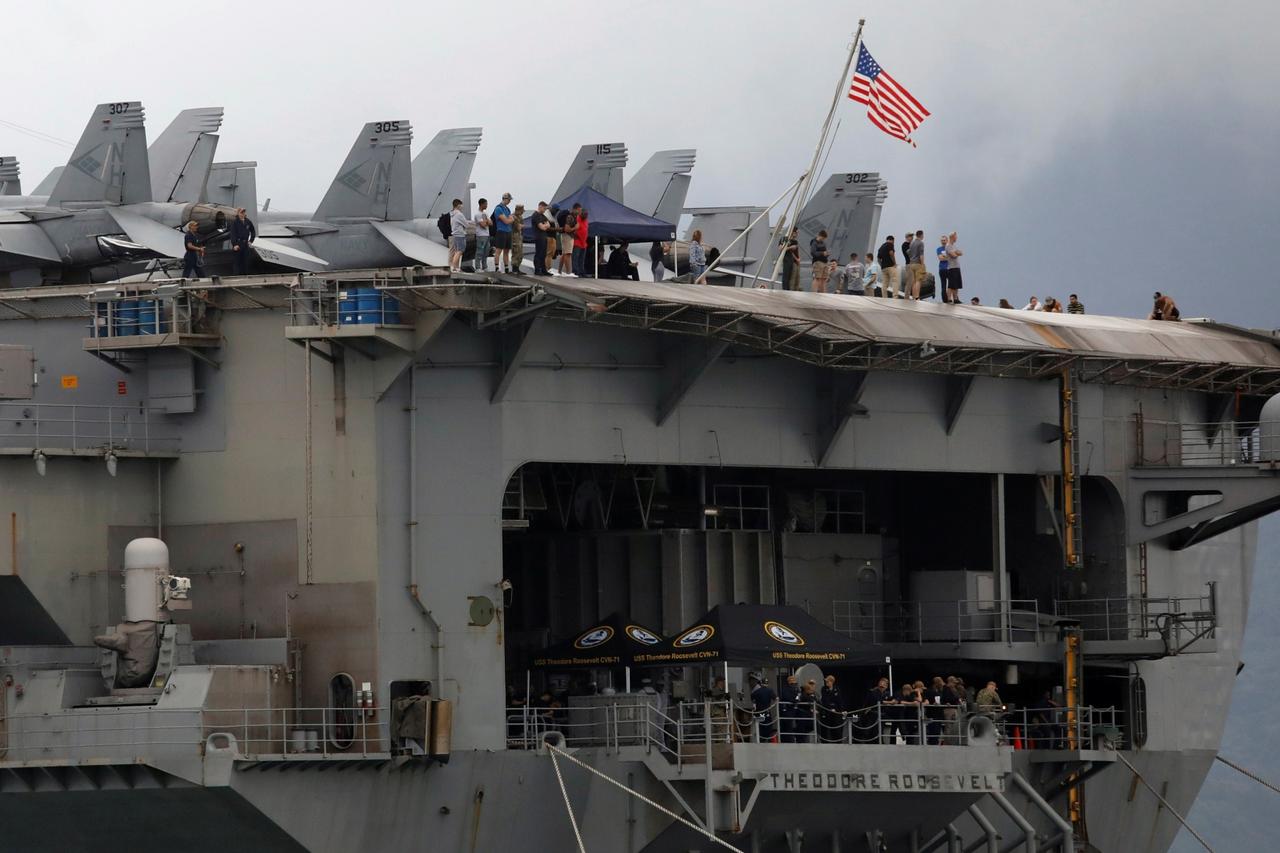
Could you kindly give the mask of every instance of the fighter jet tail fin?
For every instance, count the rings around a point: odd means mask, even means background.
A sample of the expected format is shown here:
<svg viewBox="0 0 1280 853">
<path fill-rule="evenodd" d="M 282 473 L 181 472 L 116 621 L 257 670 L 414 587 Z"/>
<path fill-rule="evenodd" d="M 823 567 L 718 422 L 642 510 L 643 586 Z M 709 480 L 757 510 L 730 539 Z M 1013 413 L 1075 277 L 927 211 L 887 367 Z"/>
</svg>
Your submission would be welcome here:
<svg viewBox="0 0 1280 853">
<path fill-rule="evenodd" d="M 442 129 L 412 161 L 413 208 L 415 217 L 432 219 L 451 209 L 452 198 L 466 199 L 470 184 L 470 176 L 482 135 L 482 127 Z"/>
<path fill-rule="evenodd" d="M 843 265 L 855 251 L 861 255 L 874 250 L 881 212 L 887 196 L 887 183 L 875 172 L 833 173 L 811 197 L 796 220 L 801 253 L 807 259 L 809 242 L 821 229 L 828 232 L 827 246 L 830 257 Z"/>
<path fill-rule="evenodd" d="M 315 220 L 356 219 L 404 220 L 413 218 L 412 183 L 412 169 L 410 157 L 412 130 L 409 120 L 371 122 L 366 124 L 314 214 Z"/>
<path fill-rule="evenodd" d="M 677 224 L 684 208 L 697 151 L 693 149 L 657 151 L 625 185 L 625 202 L 628 207 L 667 222 Z"/>
<path fill-rule="evenodd" d="M 16 157 L 8 156 L 0 156 L 0 195 L 16 196 L 22 194 L 21 189 L 19 164 Z"/>
<path fill-rule="evenodd" d="M 53 168 L 39 184 L 35 188 L 32 192 L 32 195 L 39 196 L 49 196 L 52 192 L 66 167 L 62 164 Z"/>
<path fill-rule="evenodd" d="M 217 144 L 217 134 L 223 120 L 223 107 L 209 107 L 183 110 L 151 145 L 148 151 L 151 181 L 155 202 L 196 202 L 204 200 L 205 186 Z"/>
<path fill-rule="evenodd" d="M 152 201 L 143 105 L 138 101 L 120 101 L 98 105 L 49 197 L 49 206 L 61 206 L 67 203 L 135 204 Z"/>
<path fill-rule="evenodd" d="M 256 161 L 232 161 L 212 164 L 207 183 L 206 200 L 210 203 L 245 209 L 253 219 L 257 211 L 256 192 Z"/>
<path fill-rule="evenodd" d="M 628 154 L 625 143 L 602 143 L 582 146 L 551 200 L 558 202 L 587 185 L 616 201 L 623 203 L 623 190 L 622 171 L 627 162 Z"/>
</svg>

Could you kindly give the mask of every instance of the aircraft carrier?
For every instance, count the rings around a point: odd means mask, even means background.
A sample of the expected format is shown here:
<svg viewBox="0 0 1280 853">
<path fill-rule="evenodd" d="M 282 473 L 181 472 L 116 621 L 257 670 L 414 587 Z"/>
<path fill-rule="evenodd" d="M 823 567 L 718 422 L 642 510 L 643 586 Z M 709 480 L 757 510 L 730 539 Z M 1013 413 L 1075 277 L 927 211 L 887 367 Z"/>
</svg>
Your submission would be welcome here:
<svg viewBox="0 0 1280 853">
<path fill-rule="evenodd" d="M 403 257 L 397 266 L 97 284 L 57 283 L 0 290 L 0 846 L 3 850 L 178 850 L 683 851 L 1163 851 L 1170 845 L 1217 752 L 1240 659 L 1259 518 L 1280 507 L 1280 355 L 1274 335 L 1206 321 L 1158 322 L 759 289 L 455 271 Z M 774 687 L 798 664 L 803 677 L 835 675 L 847 713 L 820 728 L 790 724 L 776 743 L 779 707 L 752 708 L 749 674 Z M 1000 685 L 1000 707 L 867 706 L 863 698 L 879 677 L 928 683 L 935 674 Z M 575 657 L 611 640 L 619 628 L 651 652 Z M 136 239 L 158 232 L 125 215 Z"/>
</svg>

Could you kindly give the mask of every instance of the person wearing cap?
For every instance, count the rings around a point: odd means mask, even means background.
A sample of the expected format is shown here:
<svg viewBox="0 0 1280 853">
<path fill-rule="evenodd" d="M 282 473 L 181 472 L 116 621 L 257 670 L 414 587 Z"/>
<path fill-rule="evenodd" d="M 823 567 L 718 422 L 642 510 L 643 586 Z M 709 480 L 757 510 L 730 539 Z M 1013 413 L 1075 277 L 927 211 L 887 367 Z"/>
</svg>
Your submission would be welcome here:
<svg viewBox="0 0 1280 853">
<path fill-rule="evenodd" d="M 256 229 L 252 221 L 248 219 L 246 208 L 238 208 L 235 219 L 231 222 L 230 231 L 231 246 L 233 253 L 233 275 L 248 275 L 248 258 L 250 245 L 256 238 Z"/>
<path fill-rule="evenodd" d="M 198 274 L 205 251 L 203 244 L 198 234 L 198 223 L 194 220 L 187 223 L 186 233 L 184 235 L 183 278 L 199 278 Z"/>
<path fill-rule="evenodd" d="M 495 257 L 495 268 L 497 272 L 512 272 L 511 263 L 512 224 L 514 220 L 509 206 L 512 199 L 510 192 L 503 194 L 501 202 L 494 208 L 492 216 L 493 228 L 493 246 Z"/>
</svg>

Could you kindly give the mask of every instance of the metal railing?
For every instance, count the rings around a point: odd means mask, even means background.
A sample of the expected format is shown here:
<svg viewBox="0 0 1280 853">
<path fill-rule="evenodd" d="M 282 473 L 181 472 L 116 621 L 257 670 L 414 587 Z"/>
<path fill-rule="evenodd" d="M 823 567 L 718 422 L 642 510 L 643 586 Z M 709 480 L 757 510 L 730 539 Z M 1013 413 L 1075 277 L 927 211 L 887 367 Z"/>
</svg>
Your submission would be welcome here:
<svg viewBox="0 0 1280 853">
<path fill-rule="evenodd" d="M 507 709 L 507 746 L 512 749 L 537 749 L 547 734 L 557 732 L 568 747 L 598 747 L 615 751 L 623 747 L 642 747 L 676 764 L 702 764 L 708 760 L 707 746 L 710 742 L 715 764 L 729 760 L 723 747 L 735 743 L 946 746 L 997 743 L 1017 749 L 1043 749 L 1092 748 L 1102 737 L 1120 749 L 1124 740 L 1121 710 L 1095 707 L 994 708 L 890 702 L 848 711 L 826 708 L 814 702 L 775 702 L 765 711 L 756 711 L 751 705 L 730 700 L 713 700 L 682 703 L 665 712 L 652 703 L 627 701 L 584 708 L 541 708 L 520 706 Z"/>
<path fill-rule="evenodd" d="M 144 403 L 121 405 L 56 404 L 27 402 L 0 402 L 0 448 L 47 449 L 86 451 L 132 450 L 145 452 L 162 451 L 176 451 L 180 445 L 180 431 L 163 417 L 164 410 L 148 408 Z"/>
<path fill-rule="evenodd" d="M 194 296 L 186 291 L 157 295 L 148 290 L 134 294 L 126 293 L 108 298 L 90 298 L 91 319 L 87 337 L 106 342 L 111 340 L 142 335 L 171 334 L 189 335 L 197 332 L 205 315 L 206 301 L 199 296 Z"/>
<path fill-rule="evenodd" d="M 895 643 L 1031 642 L 1056 641 L 1056 632 L 1048 625 L 1042 626 L 1039 601 L 1032 599 L 1015 599 L 1003 602 L 984 599 L 908 602 L 859 601 L 833 600 L 833 628 L 859 640 L 874 644 Z"/>
<path fill-rule="evenodd" d="M 1231 421 L 1207 423 L 1153 420 L 1139 416 L 1134 419 L 1135 431 L 1136 465 L 1148 467 L 1209 466 L 1225 466 L 1261 463 L 1266 455 L 1280 461 L 1280 424 L 1254 421 Z"/>
<path fill-rule="evenodd" d="M 1130 640 L 1163 636 L 1172 647 L 1181 649 L 1189 640 L 1212 636 L 1216 626 L 1216 583 L 1209 583 L 1207 593 L 1201 596 L 1181 597 L 1128 597 L 1064 600 L 1054 601 L 1055 615 L 1079 621 L 1083 639 L 1097 641 Z"/>
<path fill-rule="evenodd" d="M 227 749 L 244 758 L 336 757 L 349 758 L 385 755 L 391 746 L 385 709 L 318 708 L 214 709 L 159 709 L 152 707 L 73 709 L 54 714 L 8 714 L 0 731 L 0 762 L 58 760 L 82 761 L 91 759 L 128 760 L 202 756 L 210 749 Z"/>
</svg>

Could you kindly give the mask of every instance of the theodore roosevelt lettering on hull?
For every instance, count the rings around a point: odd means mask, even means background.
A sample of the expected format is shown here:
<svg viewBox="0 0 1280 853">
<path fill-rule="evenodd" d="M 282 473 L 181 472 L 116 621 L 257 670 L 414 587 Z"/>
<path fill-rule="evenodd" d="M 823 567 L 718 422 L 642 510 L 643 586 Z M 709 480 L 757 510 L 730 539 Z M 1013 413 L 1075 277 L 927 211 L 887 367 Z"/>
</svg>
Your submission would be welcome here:
<svg viewBox="0 0 1280 853">
<path fill-rule="evenodd" d="M 856 791 L 879 792 L 1003 792 L 1005 788 L 1003 777 L 997 774 L 930 773 L 798 771 L 768 773 L 762 781 L 770 790 L 789 791 Z"/>
</svg>

